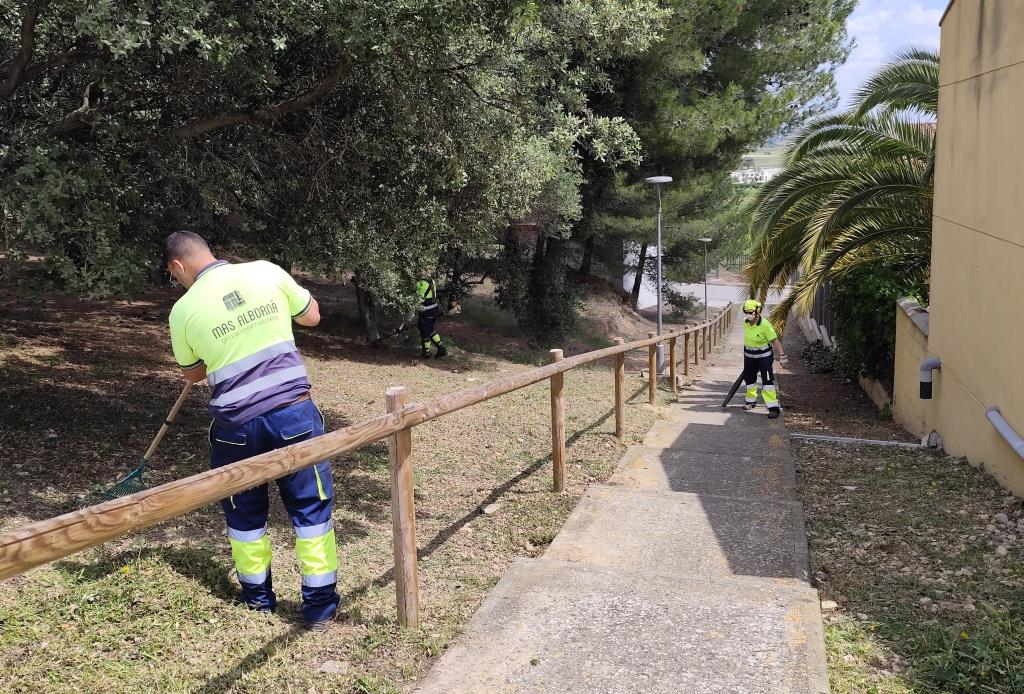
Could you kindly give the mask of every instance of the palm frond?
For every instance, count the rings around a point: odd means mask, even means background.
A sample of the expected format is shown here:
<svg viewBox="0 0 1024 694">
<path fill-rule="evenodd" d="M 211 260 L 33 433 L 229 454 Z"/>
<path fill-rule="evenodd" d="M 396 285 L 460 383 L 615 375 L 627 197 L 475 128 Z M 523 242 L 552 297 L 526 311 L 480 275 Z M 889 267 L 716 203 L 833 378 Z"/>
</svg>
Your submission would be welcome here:
<svg viewBox="0 0 1024 694">
<path fill-rule="evenodd" d="M 939 55 L 931 51 L 916 49 L 899 55 L 868 80 L 855 96 L 856 106 L 852 111 L 855 116 L 860 117 L 880 106 L 902 110 L 916 111 L 936 117 L 938 109 Z"/>
<path fill-rule="evenodd" d="M 773 310 L 772 319 L 782 323 L 790 310 L 806 315 L 818 289 L 826 280 L 838 280 L 854 269 L 870 263 L 884 263 L 909 277 L 919 277 L 926 271 L 930 257 L 931 215 L 936 134 L 934 127 L 919 122 L 921 114 L 934 114 L 937 108 L 938 58 L 933 52 L 916 50 L 898 56 L 868 81 L 857 96 L 857 104 L 848 112 L 813 119 L 790 146 L 783 171 L 759 190 L 752 204 L 755 242 L 750 261 L 744 269 L 744 278 L 754 296 L 765 296 L 770 288 L 783 286 L 799 269 L 803 275 L 786 299 Z"/>
</svg>

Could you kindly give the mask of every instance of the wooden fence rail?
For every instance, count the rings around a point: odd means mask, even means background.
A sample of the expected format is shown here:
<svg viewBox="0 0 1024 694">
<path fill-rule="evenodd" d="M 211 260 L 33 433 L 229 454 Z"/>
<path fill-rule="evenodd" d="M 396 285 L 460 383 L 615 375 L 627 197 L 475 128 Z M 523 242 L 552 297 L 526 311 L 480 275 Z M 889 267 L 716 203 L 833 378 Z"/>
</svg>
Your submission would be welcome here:
<svg viewBox="0 0 1024 694">
<path fill-rule="evenodd" d="M 670 357 L 675 360 L 674 340 L 684 337 L 683 361 L 685 365 L 690 341 L 694 343 L 694 362 L 698 364 L 697 341 L 702 342 L 705 360 L 711 330 L 727 330 L 731 322 L 731 304 L 710 320 L 684 329 L 628 343 L 617 337 L 613 346 L 563 359 L 562 350 L 551 350 L 551 364 L 419 403 L 407 404 L 408 394 L 403 386 L 386 391 L 387 413 L 321 436 L 162 485 L 128 496 L 0 533 L 0 579 L 18 575 L 34 567 L 151 526 L 292 473 L 323 460 L 348 453 L 380 440 L 388 439 L 391 474 L 395 567 L 399 622 L 404 626 L 416 626 L 419 622 L 415 522 L 413 505 L 411 429 L 417 425 L 548 379 L 551 386 L 552 448 L 554 490 L 564 490 L 565 466 L 564 373 L 582 365 L 614 357 L 616 436 L 621 440 L 625 433 L 624 355 L 631 351 L 649 347 L 649 364 L 653 364 L 655 344 L 670 340 Z M 657 368 L 650 368 L 650 401 L 653 405 Z"/>
</svg>

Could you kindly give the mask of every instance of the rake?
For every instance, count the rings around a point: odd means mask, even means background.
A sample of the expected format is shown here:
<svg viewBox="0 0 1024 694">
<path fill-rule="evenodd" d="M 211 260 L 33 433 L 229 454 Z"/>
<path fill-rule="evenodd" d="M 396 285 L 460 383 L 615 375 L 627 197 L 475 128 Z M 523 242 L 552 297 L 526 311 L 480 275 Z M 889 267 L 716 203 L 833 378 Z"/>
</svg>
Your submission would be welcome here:
<svg viewBox="0 0 1024 694">
<path fill-rule="evenodd" d="M 79 506 L 80 508 L 127 496 L 147 489 L 144 477 L 148 462 L 163 439 L 184 403 L 193 385 L 190 381 L 186 383 L 163 424 L 137 466 L 121 479 L 107 488 L 98 490 L 83 498 Z"/>
</svg>

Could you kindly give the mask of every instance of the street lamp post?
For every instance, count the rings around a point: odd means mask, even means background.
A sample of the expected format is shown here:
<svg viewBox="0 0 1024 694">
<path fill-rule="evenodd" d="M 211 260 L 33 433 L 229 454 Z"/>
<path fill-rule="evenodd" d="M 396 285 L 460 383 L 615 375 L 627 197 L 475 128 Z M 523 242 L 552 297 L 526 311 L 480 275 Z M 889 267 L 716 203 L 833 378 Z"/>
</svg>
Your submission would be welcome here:
<svg viewBox="0 0 1024 694">
<path fill-rule="evenodd" d="M 661 337 L 663 329 L 662 306 L 662 265 L 661 220 L 662 213 L 661 190 L 662 185 L 672 182 L 672 178 L 668 176 L 653 176 L 645 178 L 645 182 L 655 186 L 657 193 L 657 215 L 656 238 L 657 255 L 656 276 L 656 295 L 657 299 L 656 318 L 657 334 Z M 656 345 L 656 360 L 658 373 L 663 372 L 665 363 L 664 352 L 664 346 L 661 342 Z M 643 268 L 638 268 L 638 272 L 642 272 Z M 652 374 L 651 378 L 656 378 L 656 374 Z"/>
<path fill-rule="evenodd" d="M 704 303 L 705 323 L 708 319 L 708 305 L 707 282 L 707 244 L 714 240 L 710 238 L 704 237 L 702 238 L 696 239 L 704 244 Z"/>
</svg>

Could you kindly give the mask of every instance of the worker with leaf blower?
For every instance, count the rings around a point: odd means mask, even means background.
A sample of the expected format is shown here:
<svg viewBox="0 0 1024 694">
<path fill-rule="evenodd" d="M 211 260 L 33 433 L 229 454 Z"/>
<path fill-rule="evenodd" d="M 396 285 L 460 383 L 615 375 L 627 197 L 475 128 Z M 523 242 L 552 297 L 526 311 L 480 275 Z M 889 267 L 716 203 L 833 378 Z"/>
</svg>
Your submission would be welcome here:
<svg viewBox="0 0 1024 694">
<path fill-rule="evenodd" d="M 744 302 L 742 309 L 745 317 L 743 324 L 744 336 L 744 366 L 743 381 L 746 385 L 744 409 L 754 409 L 757 404 L 758 389 L 757 380 L 759 373 L 762 381 L 761 393 L 768 411 L 769 418 L 778 418 L 780 409 L 773 369 L 774 353 L 777 352 L 783 365 L 788 361 L 777 333 L 768 319 L 761 317 L 762 303 L 753 299 L 749 299 Z"/>
<path fill-rule="evenodd" d="M 439 314 L 436 288 L 433 280 L 421 279 L 415 285 L 416 296 L 420 303 L 417 307 L 418 317 L 418 328 L 421 340 L 421 357 L 425 359 L 430 358 L 432 347 L 436 348 L 436 358 L 441 358 L 447 356 L 447 350 L 443 344 L 441 338 L 434 328 Z"/>
<path fill-rule="evenodd" d="M 232 264 L 215 258 L 202 236 L 186 231 L 172 233 L 166 241 L 165 267 L 187 291 L 173 306 L 169 319 L 173 353 L 187 380 L 194 383 L 205 378 L 212 389 L 210 410 L 213 420 L 209 429 L 212 469 L 324 434 L 324 417 L 310 398 L 310 382 L 293 337 L 292 322 L 313 328 L 320 320 L 318 303 L 283 269 L 267 261 Z M 302 614 L 309 628 L 323 631 L 338 609 L 336 540 L 332 521 L 333 487 L 330 461 L 324 461 L 279 479 L 276 483 L 295 530 L 295 546 L 302 573 Z M 269 503 L 267 483 L 222 500 L 230 546 L 241 589 L 241 602 L 256 610 L 271 612 L 277 607 L 271 573 L 271 547 L 267 532 Z"/>
</svg>

